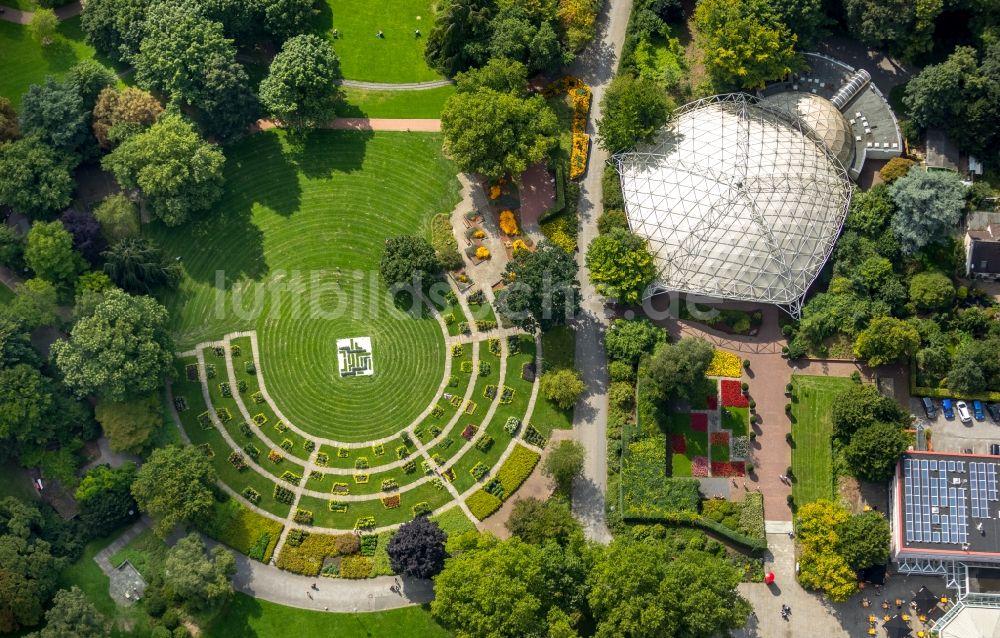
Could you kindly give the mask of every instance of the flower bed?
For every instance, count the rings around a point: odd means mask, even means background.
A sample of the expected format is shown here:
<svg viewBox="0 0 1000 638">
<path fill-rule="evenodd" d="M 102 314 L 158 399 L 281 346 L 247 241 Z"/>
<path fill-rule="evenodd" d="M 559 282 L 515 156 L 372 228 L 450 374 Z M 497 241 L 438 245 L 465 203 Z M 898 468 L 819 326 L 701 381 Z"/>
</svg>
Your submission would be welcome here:
<svg viewBox="0 0 1000 638">
<path fill-rule="evenodd" d="M 712 475 L 716 477 L 741 477 L 745 475 L 745 462 L 739 462 L 713 461 L 711 464 Z"/>
<path fill-rule="evenodd" d="M 291 484 L 295 485 L 299 485 L 302 477 L 294 473 L 286 470 L 281 474 L 281 479 Z"/>
<path fill-rule="evenodd" d="M 489 472 L 489 467 L 482 462 L 478 462 L 469 470 L 470 473 L 476 481 L 482 480 Z"/>
<path fill-rule="evenodd" d="M 282 455 L 275 450 L 271 449 L 268 454 L 268 460 L 274 463 L 280 463 L 283 459 Z"/>
<path fill-rule="evenodd" d="M 706 398 L 707 410 L 714 410 L 718 409 L 718 399 L 717 395 L 710 395 Z"/>
<path fill-rule="evenodd" d="M 188 381 L 193 382 L 199 382 L 198 368 L 198 364 L 188 364 L 185 368 L 185 374 Z"/>
<path fill-rule="evenodd" d="M 300 509 L 296 509 L 293 519 L 296 523 L 304 525 L 313 525 L 313 514 L 311 511 Z"/>
<path fill-rule="evenodd" d="M 328 506 L 330 511 L 336 513 L 346 513 L 350 505 L 346 502 L 337 501 L 333 500 L 329 500 Z"/>
<path fill-rule="evenodd" d="M 331 492 L 335 494 L 339 494 L 344 495 L 349 494 L 349 484 L 342 482 L 335 482 L 331 488 Z"/>
<path fill-rule="evenodd" d="M 475 448 L 480 451 L 484 453 L 488 452 L 492 446 L 494 442 L 493 437 L 488 434 L 485 434 L 477 440 L 475 444 Z"/>
<path fill-rule="evenodd" d="M 353 476 L 354 482 L 360 484 L 364 484 L 368 483 L 370 476 L 368 473 L 355 473 Z"/>
<path fill-rule="evenodd" d="M 288 429 L 287 425 L 282 421 L 278 420 L 273 427 L 278 433 L 285 433 Z"/>
<path fill-rule="evenodd" d="M 229 422 L 232 418 L 231 412 L 225 407 L 221 407 L 216 410 L 217 417 L 221 423 L 225 423 Z"/>
<path fill-rule="evenodd" d="M 257 504 L 260 500 L 261 496 L 259 492 L 253 488 L 248 486 L 242 492 L 242 496 L 248 501 L 253 504 Z"/>
<path fill-rule="evenodd" d="M 258 447 L 252 443 L 247 443 L 243 449 L 249 457 L 256 460 L 259 457 L 260 451 Z"/>
<path fill-rule="evenodd" d="M 268 421 L 267 417 L 262 412 L 252 417 L 253 422 L 259 427 L 264 425 Z"/>
<path fill-rule="evenodd" d="M 748 407 L 749 403 L 747 398 L 742 392 L 741 382 L 734 380 L 725 379 L 721 381 L 721 389 L 722 405 L 726 407 Z"/>
<path fill-rule="evenodd" d="M 735 354 L 721 350 L 715 349 L 713 352 L 713 358 L 706 372 L 707 376 L 719 377 L 740 378 L 742 374 L 742 360 Z"/>
<path fill-rule="evenodd" d="M 316 464 L 322 467 L 327 467 L 329 460 L 328 454 L 321 452 L 317 453 L 316 460 Z"/>
<path fill-rule="evenodd" d="M 254 404 L 263 404 L 265 401 L 264 395 L 259 391 L 251 394 L 251 399 Z"/>
<path fill-rule="evenodd" d="M 237 451 L 232 451 L 228 458 L 231 465 L 238 471 L 244 471 L 247 467 L 243 454 Z"/>
<path fill-rule="evenodd" d="M 215 457 L 215 453 L 213 449 L 209 443 L 204 443 L 196 447 L 208 458 L 211 459 Z"/>
<path fill-rule="evenodd" d="M 398 494 L 394 494 L 382 497 L 381 501 L 383 505 L 386 509 L 395 509 L 399 507 L 401 502 L 401 496 Z"/>
<path fill-rule="evenodd" d="M 357 519 L 353 529 L 362 530 L 373 529 L 376 525 L 376 521 L 374 516 L 365 516 Z"/>
<path fill-rule="evenodd" d="M 521 445 L 517 445 L 498 471 L 496 475 L 503 487 L 504 498 L 508 498 L 519 488 L 532 472 L 540 458 L 539 454 Z"/>
<path fill-rule="evenodd" d="M 520 420 L 517 417 L 509 416 L 504 426 L 504 429 L 509 435 L 514 436 L 518 430 L 521 424 Z"/>
<path fill-rule="evenodd" d="M 569 173 L 570 179 L 576 179 L 582 176 L 586 169 L 589 151 L 590 137 L 587 133 L 574 131 L 572 135 L 572 144 L 570 160 L 570 169 Z"/>
<path fill-rule="evenodd" d="M 708 415 L 704 413 L 692 413 L 690 416 L 691 430 L 695 432 L 708 432 Z"/>
<path fill-rule="evenodd" d="M 482 520 L 494 513 L 501 505 L 500 499 L 493 495 L 483 490 L 479 490 L 471 495 L 466 500 L 466 504 L 470 511 L 478 520 Z"/>
<path fill-rule="evenodd" d="M 729 432 L 711 432 L 710 435 L 710 443 L 713 445 L 724 445 L 728 446 L 729 442 Z"/>
<path fill-rule="evenodd" d="M 545 437 L 536 430 L 533 425 L 529 424 L 525 429 L 523 436 L 523 439 L 530 444 L 540 448 L 544 448 L 546 441 Z"/>
<path fill-rule="evenodd" d="M 409 456 L 410 452 L 406 445 L 399 445 L 395 450 L 396 455 L 398 460 L 402 460 Z"/>
<path fill-rule="evenodd" d="M 385 491 L 393 490 L 398 488 L 398 484 L 396 480 L 392 478 L 382 479 L 381 488 L 384 492 Z"/>
<path fill-rule="evenodd" d="M 738 436 L 733 438 L 732 453 L 734 457 L 745 459 L 749 458 L 751 448 L 749 436 Z"/>
<path fill-rule="evenodd" d="M 692 458 L 691 471 L 692 476 L 699 477 L 705 477 L 709 476 L 710 463 L 708 458 L 703 456 L 696 456 Z"/>
<path fill-rule="evenodd" d="M 428 502 L 422 501 L 417 503 L 411 507 L 411 512 L 414 517 L 431 514 L 432 510 Z"/>
<path fill-rule="evenodd" d="M 673 453 L 680 454 L 685 454 L 687 450 L 687 438 L 682 434 L 675 434 L 670 434 L 671 440 L 671 449 Z"/>
<path fill-rule="evenodd" d="M 273 494 L 274 498 L 281 503 L 290 504 L 294 501 L 295 495 L 293 491 L 280 485 L 275 484 Z"/>
<path fill-rule="evenodd" d="M 209 516 L 200 522 L 199 527 L 209 536 L 228 545 L 255 560 L 266 562 L 270 560 L 273 549 L 283 529 L 283 524 L 263 516 L 241 504 L 238 500 L 225 497 L 224 501 L 214 503 Z M 248 501 L 254 502 L 251 496 L 256 493 L 258 500 L 260 495 L 251 488 L 243 492 Z"/>
<path fill-rule="evenodd" d="M 462 431 L 461 435 L 466 441 L 470 441 L 474 437 L 478 430 L 477 425 L 469 424 Z"/>
<path fill-rule="evenodd" d="M 280 444 L 281 448 L 287 451 L 291 451 L 294 445 L 293 441 L 285 437 Z"/>
<path fill-rule="evenodd" d="M 499 216 L 499 225 L 500 229 L 505 235 L 516 236 L 520 234 L 520 231 L 517 219 L 513 211 L 509 210 L 503 210 Z"/>
</svg>

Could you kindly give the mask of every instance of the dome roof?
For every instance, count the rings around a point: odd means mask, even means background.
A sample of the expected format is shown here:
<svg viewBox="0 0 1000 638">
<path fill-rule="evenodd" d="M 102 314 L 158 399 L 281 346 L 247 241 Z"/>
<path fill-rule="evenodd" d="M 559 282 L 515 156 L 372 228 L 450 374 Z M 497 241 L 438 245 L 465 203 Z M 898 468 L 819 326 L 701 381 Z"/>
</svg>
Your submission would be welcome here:
<svg viewBox="0 0 1000 638">
<path fill-rule="evenodd" d="M 655 289 L 700 294 L 721 298 L 780 304 L 796 315 L 803 297 L 829 256 L 843 224 L 853 189 L 844 169 L 812 131 L 796 119 L 744 93 L 707 98 L 680 108 L 649 149 L 615 155 L 630 229 L 648 240 L 659 272 Z"/>
<path fill-rule="evenodd" d="M 767 103 L 799 118 L 816 133 L 845 168 L 850 166 L 854 158 L 855 148 L 852 130 L 844 116 L 832 102 L 818 95 L 793 91 L 774 94 L 765 98 Z"/>
</svg>

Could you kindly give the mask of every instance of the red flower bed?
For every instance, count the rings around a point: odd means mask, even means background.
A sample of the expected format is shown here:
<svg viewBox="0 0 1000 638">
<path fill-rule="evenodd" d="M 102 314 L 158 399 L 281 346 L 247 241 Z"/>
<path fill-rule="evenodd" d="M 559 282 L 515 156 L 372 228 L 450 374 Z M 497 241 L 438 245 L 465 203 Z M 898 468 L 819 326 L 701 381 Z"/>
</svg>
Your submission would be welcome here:
<svg viewBox="0 0 1000 638">
<path fill-rule="evenodd" d="M 728 446 L 729 442 L 729 432 L 712 432 L 710 435 L 710 443 L 713 445 L 723 445 Z"/>
<path fill-rule="evenodd" d="M 707 432 L 708 428 L 708 416 L 704 413 L 693 413 L 690 415 L 691 423 L 691 429 L 695 432 Z"/>
<path fill-rule="evenodd" d="M 671 448 L 674 453 L 684 454 L 686 451 L 686 439 L 683 434 L 671 434 Z"/>
<path fill-rule="evenodd" d="M 475 435 L 478 429 L 475 425 L 470 424 L 466 426 L 461 434 L 462 437 L 468 441 Z"/>
<path fill-rule="evenodd" d="M 692 459 L 692 464 L 691 469 L 693 477 L 705 477 L 709 476 L 709 461 L 707 457 L 701 456 L 697 456 Z"/>
<path fill-rule="evenodd" d="M 718 408 L 717 395 L 711 395 L 707 397 L 707 408 L 710 410 L 715 410 Z"/>
<path fill-rule="evenodd" d="M 745 476 L 745 464 L 741 462 L 711 462 L 712 475 L 716 477 L 740 477 Z"/>
<path fill-rule="evenodd" d="M 723 406 L 732 407 L 748 407 L 749 405 L 747 397 L 743 395 L 742 391 L 741 382 L 734 380 L 721 380 L 721 393 Z"/>
</svg>

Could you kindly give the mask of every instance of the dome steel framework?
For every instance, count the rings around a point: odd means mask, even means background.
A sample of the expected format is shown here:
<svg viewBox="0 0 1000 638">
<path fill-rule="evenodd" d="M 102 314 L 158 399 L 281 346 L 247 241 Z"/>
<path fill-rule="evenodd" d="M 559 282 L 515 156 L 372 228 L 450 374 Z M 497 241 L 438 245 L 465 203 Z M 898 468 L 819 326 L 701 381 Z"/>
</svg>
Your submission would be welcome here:
<svg viewBox="0 0 1000 638">
<path fill-rule="evenodd" d="M 612 159 L 619 173 L 626 214 L 632 231 L 648 240 L 658 269 L 658 279 L 647 291 L 647 296 L 668 291 L 774 304 L 798 318 L 805 294 L 831 254 L 847 213 L 853 188 L 843 165 L 814 130 L 799 117 L 743 93 L 708 97 L 680 108 L 649 150 L 616 154 Z"/>
</svg>

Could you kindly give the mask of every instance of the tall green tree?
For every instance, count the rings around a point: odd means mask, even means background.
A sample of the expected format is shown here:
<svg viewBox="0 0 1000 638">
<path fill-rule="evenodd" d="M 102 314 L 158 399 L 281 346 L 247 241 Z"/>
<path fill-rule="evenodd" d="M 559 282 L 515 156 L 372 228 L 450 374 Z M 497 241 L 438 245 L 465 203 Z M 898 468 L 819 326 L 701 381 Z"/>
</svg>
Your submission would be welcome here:
<svg viewBox="0 0 1000 638">
<path fill-rule="evenodd" d="M 134 205 L 126 196 L 119 194 L 107 196 L 94 211 L 94 215 L 100 225 L 105 238 L 111 245 L 128 238 L 138 237 L 140 231 L 138 215 Z"/>
<path fill-rule="evenodd" d="M 63 374 L 66 385 L 79 396 L 95 395 L 109 401 L 122 401 L 130 397 L 147 395 L 159 389 L 172 364 L 173 348 L 167 328 L 168 315 L 166 309 L 151 297 L 133 296 L 117 288 L 106 291 L 102 301 L 95 306 L 93 313 L 79 319 L 70 332 L 69 338 L 56 341 L 51 348 L 56 365 Z"/>
<path fill-rule="evenodd" d="M 428 241 L 420 237 L 403 235 L 389 238 L 385 241 L 385 245 L 379 268 L 380 277 L 387 287 L 413 285 L 415 280 L 418 287 L 422 287 L 439 274 L 441 266 L 434 249 Z"/>
<path fill-rule="evenodd" d="M 137 473 L 135 464 L 129 461 L 116 469 L 104 464 L 96 466 L 87 471 L 73 495 L 80 506 L 80 521 L 90 536 L 95 538 L 105 536 L 139 516 L 138 507 L 131 493 L 131 485 L 135 480 Z"/>
<path fill-rule="evenodd" d="M 865 359 L 870 366 L 878 366 L 892 363 L 915 354 L 920 345 L 920 335 L 914 326 L 909 322 L 888 316 L 881 316 L 873 319 L 868 326 L 858 336 L 854 345 L 854 354 L 861 359 Z"/>
<path fill-rule="evenodd" d="M 46 280 L 35 277 L 17 286 L 14 300 L 10 306 L 11 313 L 32 329 L 54 324 L 58 317 L 57 313 L 58 305 L 58 292 L 53 284 Z"/>
<path fill-rule="evenodd" d="M 263 28 L 265 32 L 280 40 L 308 31 L 313 16 L 317 13 L 314 0 L 261 0 L 260 4 L 263 9 Z"/>
<path fill-rule="evenodd" d="M 207 555 L 205 545 L 198 533 L 191 533 L 183 538 L 168 550 L 164 565 L 164 585 L 181 601 L 191 609 L 200 610 L 216 608 L 233 597 L 234 590 L 230 579 L 236 568 L 234 555 L 222 545 L 215 545 Z"/>
<path fill-rule="evenodd" d="M 847 442 L 855 431 L 878 422 L 893 423 L 901 426 L 909 424 L 908 413 L 902 410 L 894 400 L 881 394 L 874 384 L 859 384 L 853 385 L 838 393 L 833 403 L 831 418 L 835 435 L 843 442 Z"/>
<path fill-rule="evenodd" d="M 960 219 L 965 205 L 965 188 L 957 174 L 947 171 L 930 172 L 917 170 L 910 172 L 893 183 L 889 188 L 896 210 L 890 226 L 905 252 L 912 253 L 928 245 L 941 243 L 947 239 Z"/>
<path fill-rule="evenodd" d="M 211 489 L 217 478 L 215 470 L 203 452 L 195 447 L 172 445 L 155 449 L 140 469 L 137 477 L 132 486 L 132 493 L 141 510 L 156 518 L 155 530 L 162 539 L 179 523 L 190 523 L 206 515 L 214 504 L 214 497 Z"/>
<path fill-rule="evenodd" d="M 558 67 L 572 56 L 564 56 L 557 30 L 558 25 L 555 16 L 544 11 L 530 11 L 525 4 L 509 4 L 501 7 L 490 23 L 491 36 L 489 41 L 488 50 L 491 58 L 504 58 L 518 61 L 524 64 L 531 75 L 551 70 Z M 538 5 L 545 6 L 545 2 Z"/>
<path fill-rule="evenodd" d="M 853 434 L 849 443 L 844 450 L 845 459 L 853 474 L 860 479 L 876 482 L 888 480 L 894 472 L 898 460 L 910 444 L 910 437 L 896 424 L 877 423 L 860 429 Z"/>
<path fill-rule="evenodd" d="M 37 444 L 47 442 L 49 431 L 48 420 L 56 404 L 53 395 L 50 381 L 32 366 L 22 363 L 0 369 L 0 440 L 22 444 Z"/>
<path fill-rule="evenodd" d="M 23 95 L 20 126 L 25 135 L 37 134 L 43 141 L 61 154 L 74 154 L 82 152 L 89 136 L 89 112 L 79 92 L 70 83 L 57 81 L 53 76 L 47 76 L 42 84 L 32 84 Z"/>
<path fill-rule="evenodd" d="M 115 284 L 128 292 L 135 294 L 147 294 L 164 287 L 169 288 L 176 286 L 183 275 L 179 264 L 165 255 L 161 249 L 146 238 L 126 238 L 114 244 L 101 255 L 105 258 L 104 271 Z"/>
<path fill-rule="evenodd" d="M 0 203 L 8 205 L 32 218 L 45 217 L 69 206 L 75 187 L 75 183 L 70 173 L 73 163 L 42 141 L 36 134 L 22 139 L 0 145 Z"/>
<path fill-rule="evenodd" d="M 608 233 L 600 235 L 591 242 L 587 250 L 586 263 L 592 281 L 600 294 L 616 297 L 620 303 L 636 304 L 641 301 L 646 290 L 656 277 L 656 269 L 646 240 L 626 230 L 614 229 Z"/>
<path fill-rule="evenodd" d="M 17 114 L 10 100 L 5 97 L 0 97 L 0 143 L 11 141 L 20 137 L 20 131 L 18 127 L 18 119 Z"/>
<path fill-rule="evenodd" d="M 808 48 L 813 46 L 823 37 L 827 35 L 828 27 L 834 23 L 826 14 L 823 0 L 768 0 L 772 8 L 776 11 L 782 22 L 788 26 L 791 32 L 797 36 L 797 42 L 801 48 Z"/>
<path fill-rule="evenodd" d="M 151 438 L 156 431 L 163 426 L 163 412 L 159 395 L 154 393 L 146 397 L 142 397 L 123 402 L 99 401 L 95 407 L 95 416 L 108 439 L 110 448 L 116 452 L 128 451 L 134 453 L 143 453 L 148 449 Z"/>
<path fill-rule="evenodd" d="M 576 279 L 577 267 L 573 257 L 560 248 L 543 240 L 536 251 L 518 251 L 508 263 L 503 276 L 508 286 L 500 291 L 497 299 L 499 312 L 519 325 L 526 326 L 540 325 L 545 329 L 552 326 L 565 324 L 579 312 L 579 286 Z"/>
<path fill-rule="evenodd" d="M 614 360 L 626 362 L 633 365 L 637 363 L 643 354 L 652 353 L 656 346 L 662 343 L 666 343 L 667 335 L 665 330 L 654 325 L 646 319 L 631 320 L 615 319 L 605 334 L 605 347 L 610 358 Z"/>
<path fill-rule="evenodd" d="M 29 634 L 28 638 L 102 638 L 108 635 L 108 621 L 97 609 L 77 586 L 73 585 L 70 589 L 63 589 L 55 593 L 51 606 L 45 613 L 46 626 L 39 631 Z"/>
<path fill-rule="evenodd" d="M 569 410 L 584 392 L 586 387 L 576 370 L 567 368 L 544 372 L 540 380 L 540 388 L 543 395 L 562 410 Z"/>
<path fill-rule="evenodd" d="M 598 141 L 603 148 L 611 152 L 615 152 L 632 148 L 638 143 L 650 141 L 659 130 L 665 125 L 674 106 L 667 94 L 654 80 L 646 78 L 637 78 L 629 73 L 617 75 L 607 89 L 601 103 L 601 117 L 597 123 L 599 136 Z"/>
<path fill-rule="evenodd" d="M 191 124 L 176 114 L 162 117 L 148 129 L 129 138 L 103 159 L 102 166 L 114 174 L 119 183 L 125 188 L 138 189 L 154 214 L 169 226 L 183 224 L 191 214 L 209 209 L 222 195 L 224 155 L 218 147 L 202 140 Z"/>
<path fill-rule="evenodd" d="M 883 514 L 875 510 L 864 513 L 853 515 L 840 527 L 840 541 L 839 550 L 852 569 L 859 570 L 876 565 L 883 565 L 889 560 L 890 546 L 890 529 L 889 522 Z"/>
<path fill-rule="evenodd" d="M 145 20 L 149 7 L 158 0 L 88 0 L 81 15 L 81 25 L 87 36 L 87 41 L 99 51 L 116 61 L 127 61 L 139 50 L 139 46 L 145 34 Z"/>
<path fill-rule="evenodd" d="M 910 58 L 926 53 L 932 49 L 935 21 L 942 11 L 944 6 L 943 0 L 845 0 L 844 7 L 846 11 L 848 28 L 853 35 L 868 45 L 889 46 L 892 50 Z"/>
<path fill-rule="evenodd" d="M 766 82 L 784 77 L 802 66 L 802 59 L 795 51 L 796 37 L 782 21 L 780 16 L 767 0 L 701 0 L 695 10 L 694 23 L 704 51 L 705 66 L 717 90 L 763 88 Z"/>
<path fill-rule="evenodd" d="M 100 91 L 93 109 L 93 122 L 92 127 L 97 140 L 102 148 L 109 149 L 131 136 L 148 128 L 162 115 L 163 109 L 158 100 L 150 93 L 135 87 L 126 87 L 122 92 L 110 87 Z"/>
<path fill-rule="evenodd" d="M 920 310 L 943 310 L 950 307 L 955 297 L 955 288 L 950 278 L 939 272 L 923 272 L 913 276 L 910 281 L 909 294 L 911 302 Z"/>
<path fill-rule="evenodd" d="M 67 285 L 74 280 L 81 266 L 81 259 L 73 249 L 73 238 L 60 221 L 48 222 L 37 221 L 33 224 L 27 236 L 24 257 L 27 266 L 40 277 L 56 285 Z"/>
<path fill-rule="evenodd" d="M 486 45 L 491 33 L 491 21 L 497 10 L 496 0 L 448 0 L 437 11 L 434 25 L 427 37 L 425 56 L 429 65 L 449 77 L 473 67 L 481 66 L 489 57 Z"/>
<path fill-rule="evenodd" d="M 544 501 L 531 497 L 517 499 L 505 525 L 510 533 L 528 543 L 542 545 L 551 540 L 563 545 L 582 534 L 582 529 L 579 523 L 574 517 L 567 501 L 560 498 L 551 498 Z"/>
<path fill-rule="evenodd" d="M 3 567 L 0 582 L 0 633 L 12 633 L 25 626 L 37 625 L 41 620 L 49 598 L 55 589 L 64 561 L 52 555 L 50 543 L 39 537 L 43 520 L 39 511 L 13 497 L 0 500 L 0 563 Z"/>
<path fill-rule="evenodd" d="M 316 35 L 303 34 L 293 37 L 286 41 L 271 63 L 269 71 L 260 86 L 260 99 L 263 106 L 272 116 L 292 128 L 314 127 L 332 120 L 336 113 L 336 106 L 341 97 L 336 83 L 340 76 L 339 61 L 329 41 Z"/>
<path fill-rule="evenodd" d="M 652 378 L 663 397 L 672 400 L 693 398 L 695 392 L 704 381 L 706 372 L 713 357 L 713 348 L 708 342 L 700 338 L 684 337 L 674 344 L 664 344 L 659 345 L 648 362 L 648 376 Z"/>
<path fill-rule="evenodd" d="M 553 479 L 557 483 L 564 493 L 568 493 L 572 486 L 572 482 L 582 472 L 585 459 L 585 449 L 580 443 L 570 440 L 563 440 L 547 454 L 543 463 L 543 473 Z"/>
<path fill-rule="evenodd" d="M 49 8 L 38 8 L 33 13 L 29 25 L 29 30 L 33 38 L 39 42 L 44 48 L 53 43 L 55 34 L 58 26 L 58 20 L 53 10 Z"/>
</svg>

